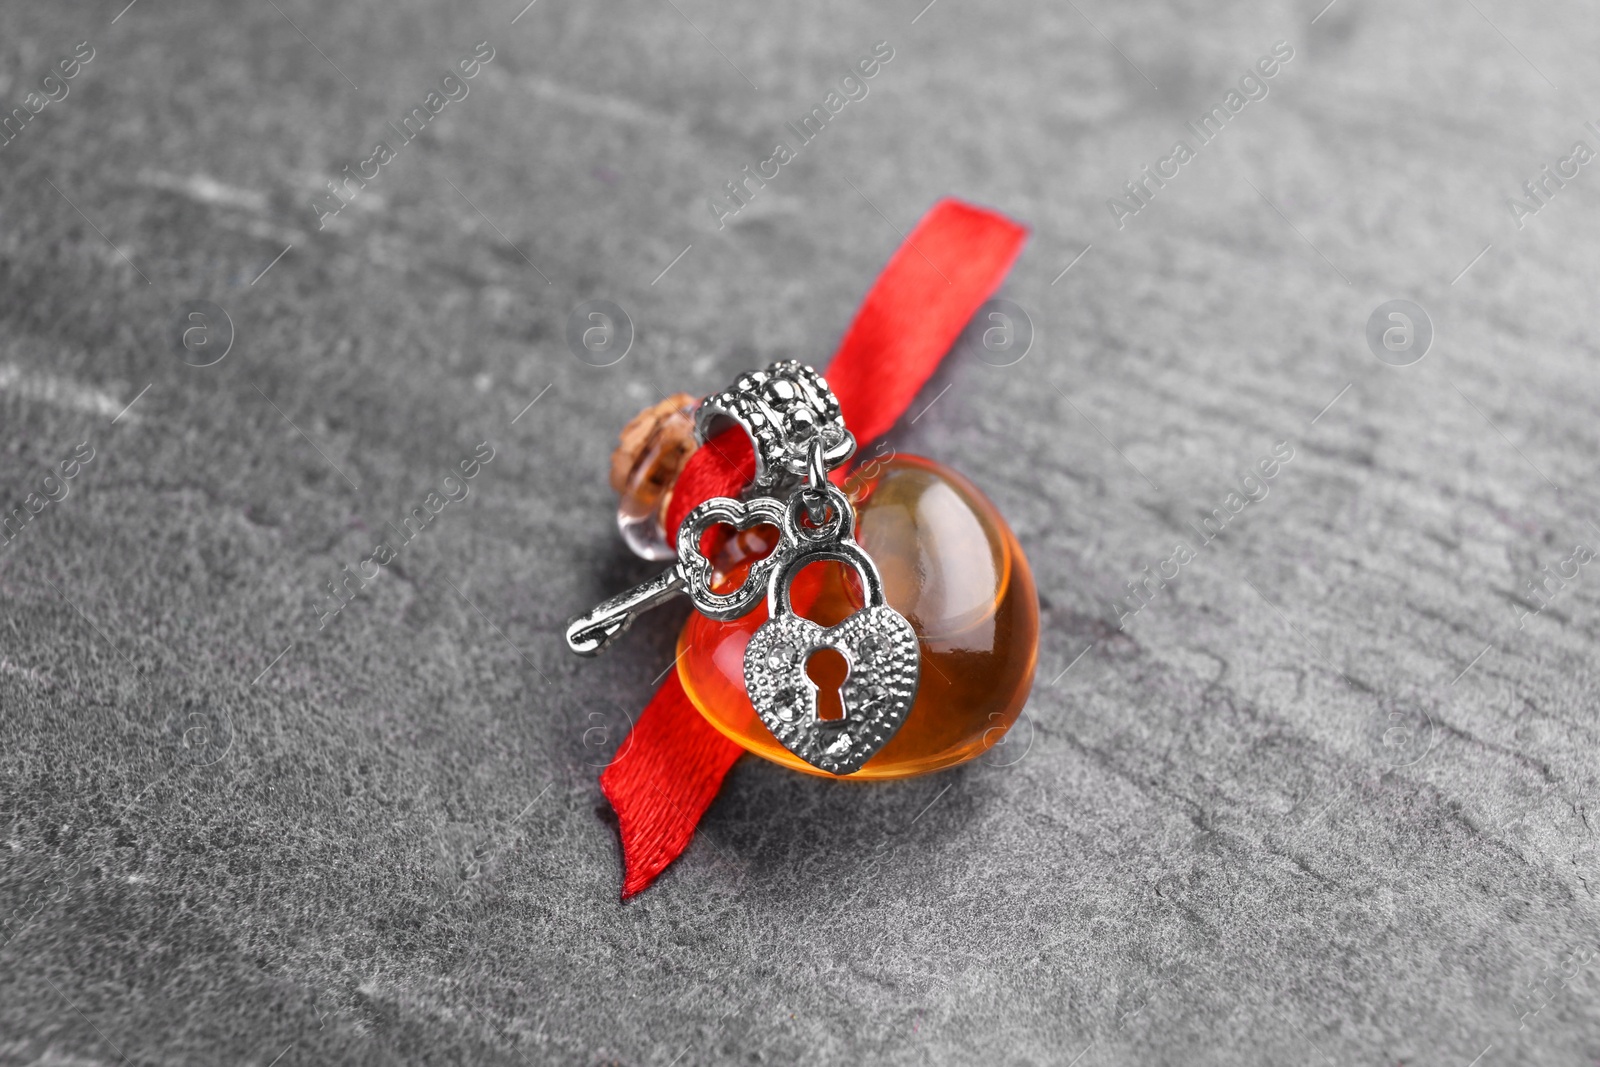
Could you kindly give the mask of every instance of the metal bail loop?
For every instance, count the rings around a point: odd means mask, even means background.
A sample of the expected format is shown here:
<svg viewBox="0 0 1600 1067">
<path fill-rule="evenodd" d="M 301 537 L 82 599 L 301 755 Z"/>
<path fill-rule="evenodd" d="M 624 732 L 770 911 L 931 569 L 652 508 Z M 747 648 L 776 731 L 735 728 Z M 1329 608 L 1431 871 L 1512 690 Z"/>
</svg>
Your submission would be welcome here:
<svg viewBox="0 0 1600 1067">
<path fill-rule="evenodd" d="M 755 455 L 754 493 L 787 496 L 807 473 L 812 442 L 820 437 L 829 469 L 845 463 L 855 451 L 855 439 L 845 426 L 837 400 L 825 379 L 812 368 L 792 359 L 771 363 L 765 370 L 745 372 L 726 388 L 703 399 L 695 414 L 696 437 L 702 445 L 728 426 L 739 425 L 750 438 Z"/>
</svg>

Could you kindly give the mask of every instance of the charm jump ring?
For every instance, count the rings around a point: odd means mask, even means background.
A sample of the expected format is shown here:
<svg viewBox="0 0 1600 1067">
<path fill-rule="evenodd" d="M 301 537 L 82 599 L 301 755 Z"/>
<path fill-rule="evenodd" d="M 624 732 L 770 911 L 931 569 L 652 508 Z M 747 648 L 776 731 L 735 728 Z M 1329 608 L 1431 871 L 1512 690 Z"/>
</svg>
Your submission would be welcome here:
<svg viewBox="0 0 1600 1067">
<path fill-rule="evenodd" d="M 816 435 L 811 440 L 806 481 L 806 486 L 799 491 L 799 495 L 804 502 L 811 523 L 818 527 L 822 526 L 826 517 L 828 498 L 821 487 L 828 484 L 828 472 L 821 435 Z"/>
<path fill-rule="evenodd" d="M 792 543 L 798 545 L 817 545 L 854 537 L 854 510 L 844 493 L 830 482 L 826 481 L 815 496 L 823 517 L 820 521 L 812 517 L 812 502 L 806 499 L 808 490 L 801 490 L 791 497 L 785 510 L 782 534 Z M 808 526 L 801 523 L 802 508 L 814 525 Z"/>
</svg>

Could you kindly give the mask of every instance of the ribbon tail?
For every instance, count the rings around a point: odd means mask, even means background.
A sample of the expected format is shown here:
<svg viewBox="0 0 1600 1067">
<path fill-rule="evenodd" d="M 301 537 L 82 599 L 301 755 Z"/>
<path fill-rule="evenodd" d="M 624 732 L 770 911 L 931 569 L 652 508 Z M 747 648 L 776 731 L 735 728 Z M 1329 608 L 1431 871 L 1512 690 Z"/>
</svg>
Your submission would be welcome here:
<svg viewBox="0 0 1600 1067">
<path fill-rule="evenodd" d="M 951 198 L 935 204 L 894 254 L 870 290 L 825 373 L 847 423 L 861 446 L 887 432 L 902 415 L 977 310 L 999 286 L 1027 238 L 1027 229 L 1002 216 Z M 688 698 L 675 670 L 642 713 L 614 762 L 602 773 L 601 786 L 618 816 L 625 862 L 624 900 L 645 888 L 686 848 L 727 773 L 743 750 L 707 723 Z M 754 457 L 747 437 L 732 428 L 694 452 L 676 482 L 664 524 L 671 539 L 690 508 L 713 496 L 738 496 L 754 476 Z"/>
<path fill-rule="evenodd" d="M 617 814 L 625 864 L 622 897 L 624 901 L 650 885 L 661 872 L 686 849 L 703 814 L 717 795 L 723 779 L 744 750 L 706 722 L 684 691 L 674 670 L 652 699 L 600 778 L 601 788 Z"/>
<path fill-rule="evenodd" d="M 862 446 L 887 432 L 903 414 L 979 308 L 1000 285 L 1028 237 L 1024 227 L 996 213 L 947 197 L 930 209 L 891 258 L 868 293 L 826 371 L 826 380 L 838 399 L 845 422 Z"/>
</svg>

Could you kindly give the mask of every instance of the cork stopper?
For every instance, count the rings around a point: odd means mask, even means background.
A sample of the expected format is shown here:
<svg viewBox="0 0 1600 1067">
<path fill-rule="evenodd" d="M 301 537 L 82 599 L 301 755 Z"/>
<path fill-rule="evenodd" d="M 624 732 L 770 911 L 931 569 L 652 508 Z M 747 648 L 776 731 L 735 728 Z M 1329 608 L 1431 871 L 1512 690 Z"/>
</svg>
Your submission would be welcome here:
<svg viewBox="0 0 1600 1067">
<path fill-rule="evenodd" d="M 686 393 L 678 393 L 646 408 L 628 422 L 619 435 L 619 443 L 611 456 L 610 485 L 619 496 L 619 517 L 636 522 L 649 518 L 658 529 L 662 526 L 673 485 L 697 446 L 692 413 L 697 399 Z"/>
</svg>

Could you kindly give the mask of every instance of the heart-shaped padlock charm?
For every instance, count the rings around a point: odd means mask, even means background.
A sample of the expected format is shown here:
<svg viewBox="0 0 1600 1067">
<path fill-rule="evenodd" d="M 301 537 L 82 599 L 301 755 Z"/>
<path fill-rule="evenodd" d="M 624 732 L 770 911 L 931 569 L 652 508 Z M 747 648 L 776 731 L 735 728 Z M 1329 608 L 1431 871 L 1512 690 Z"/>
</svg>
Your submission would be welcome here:
<svg viewBox="0 0 1600 1067">
<path fill-rule="evenodd" d="M 920 675 L 920 646 L 912 624 L 886 603 L 877 566 L 853 539 L 853 512 L 843 494 L 830 485 L 827 490 L 836 518 L 827 532 L 806 531 L 796 520 L 792 507 L 784 519 L 785 539 L 801 545 L 771 577 L 768 620 L 751 637 L 744 656 L 745 688 L 758 715 L 780 744 L 812 766 L 836 775 L 851 775 L 884 746 L 902 726 L 915 698 Z M 828 629 L 792 612 L 788 585 L 803 568 L 822 559 L 851 564 L 861 576 L 866 606 Z M 822 649 L 836 650 L 845 659 L 848 673 L 840 690 L 843 718 L 822 721 L 818 713 L 818 689 L 805 670 L 812 653 Z"/>
</svg>

